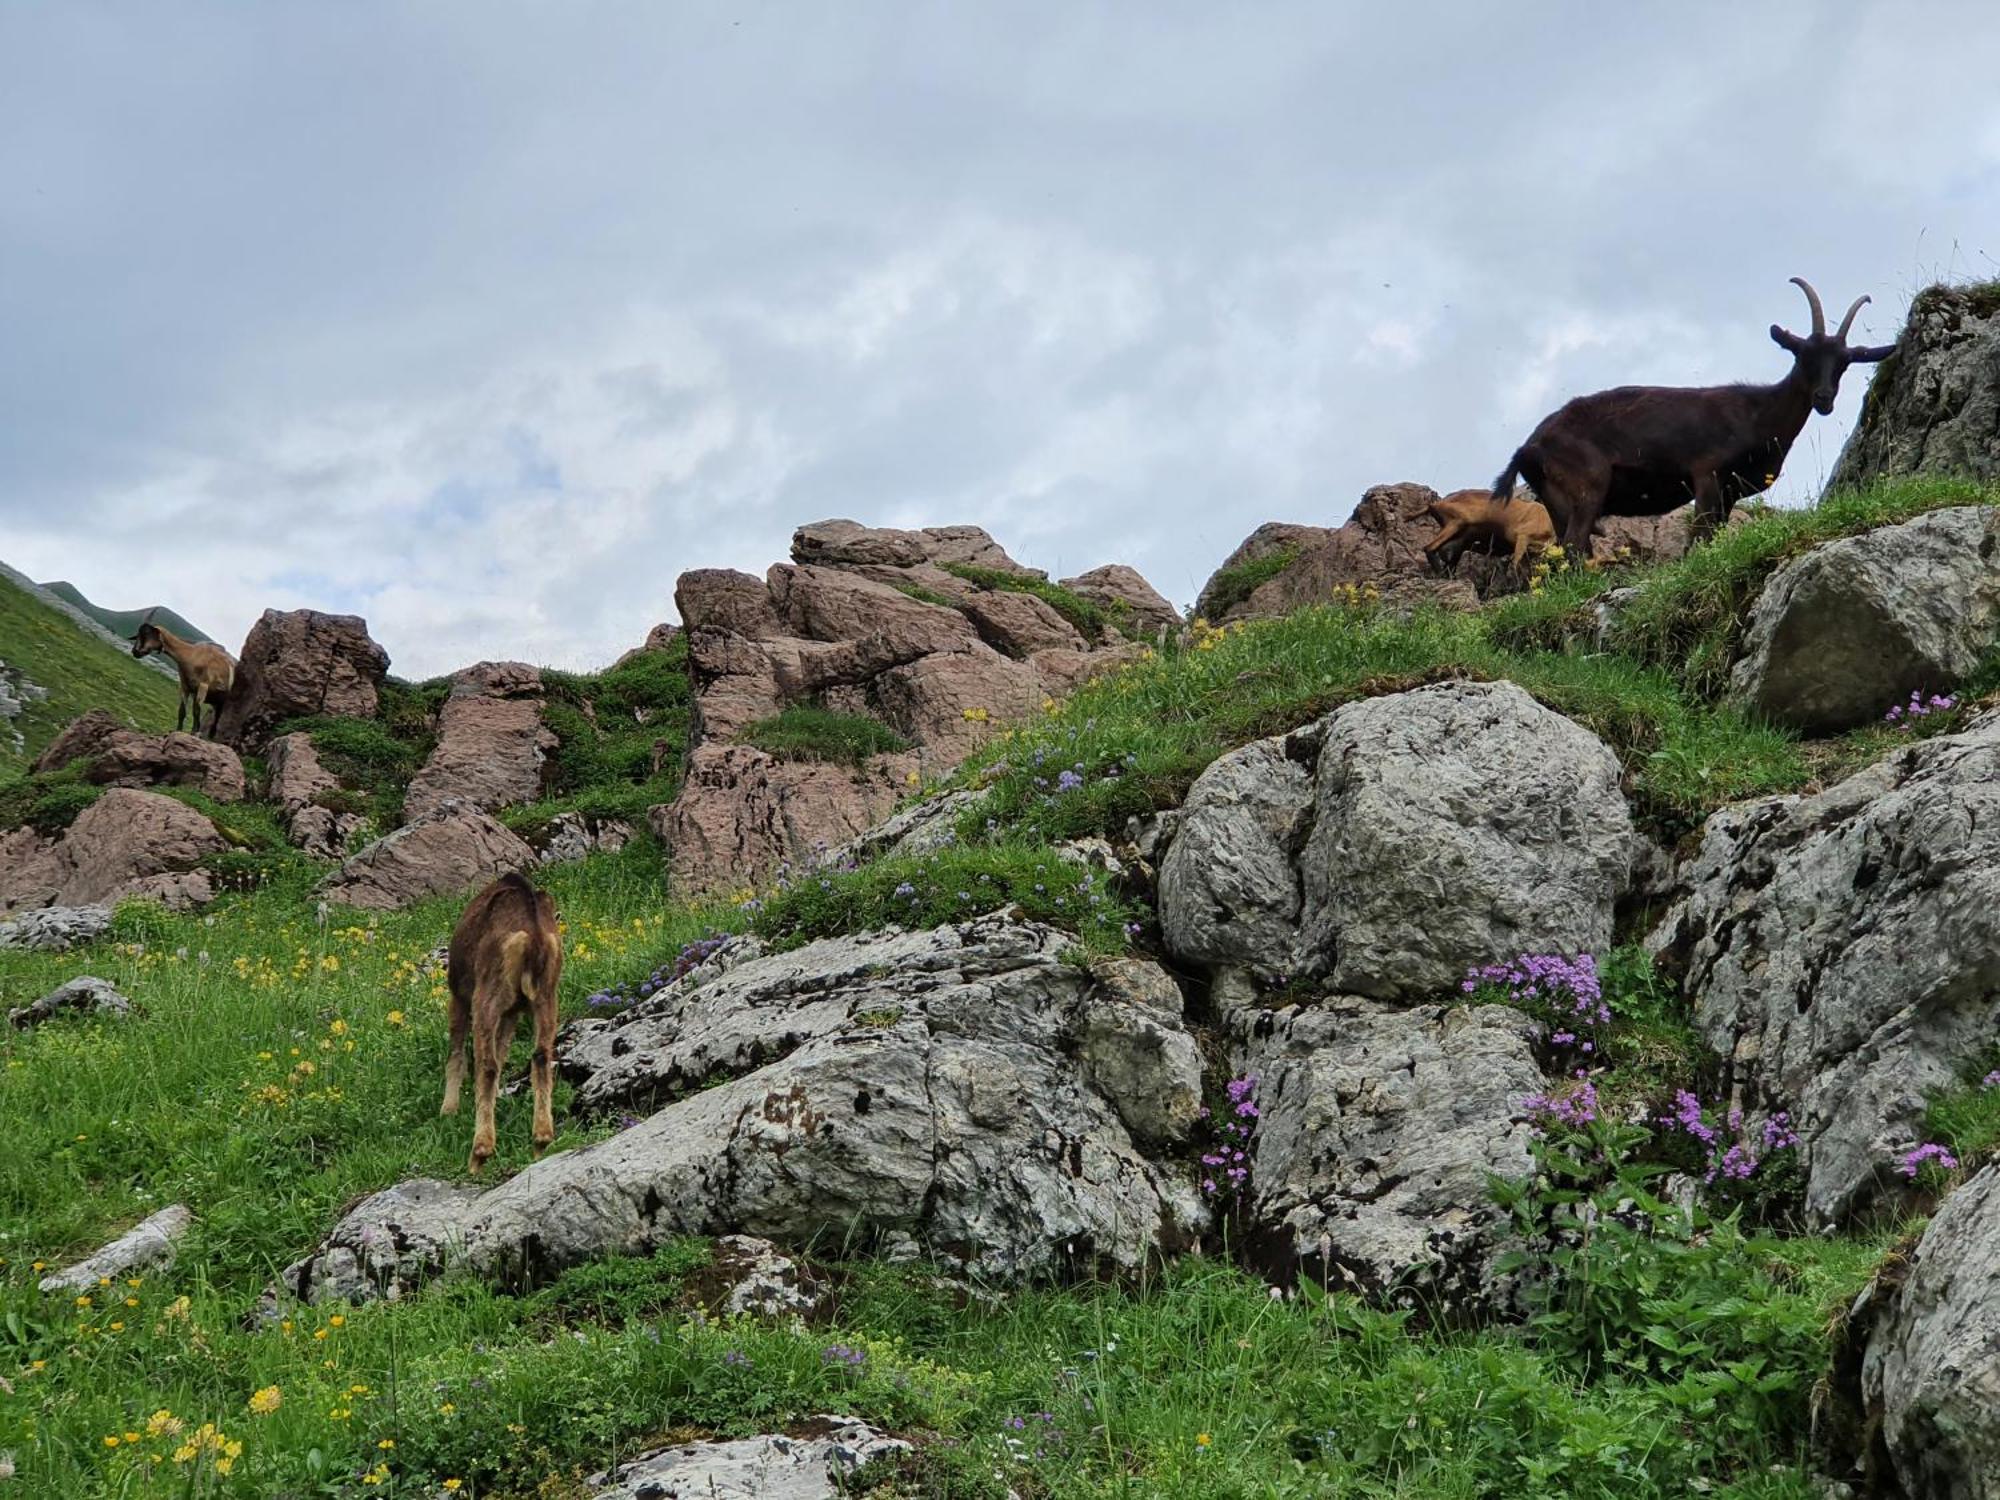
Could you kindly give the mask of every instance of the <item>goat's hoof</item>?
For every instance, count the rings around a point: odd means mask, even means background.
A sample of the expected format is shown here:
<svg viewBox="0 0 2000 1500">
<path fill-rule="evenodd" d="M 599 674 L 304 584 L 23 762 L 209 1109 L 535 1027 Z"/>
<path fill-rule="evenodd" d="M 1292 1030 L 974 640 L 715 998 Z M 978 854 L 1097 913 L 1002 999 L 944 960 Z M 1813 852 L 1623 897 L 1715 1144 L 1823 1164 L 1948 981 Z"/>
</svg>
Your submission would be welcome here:
<svg viewBox="0 0 2000 1500">
<path fill-rule="evenodd" d="M 441 1105 L 440 1116 L 445 1117 L 455 1116 L 459 1110 L 459 1104 L 455 1101 L 446 1101 Z"/>
</svg>

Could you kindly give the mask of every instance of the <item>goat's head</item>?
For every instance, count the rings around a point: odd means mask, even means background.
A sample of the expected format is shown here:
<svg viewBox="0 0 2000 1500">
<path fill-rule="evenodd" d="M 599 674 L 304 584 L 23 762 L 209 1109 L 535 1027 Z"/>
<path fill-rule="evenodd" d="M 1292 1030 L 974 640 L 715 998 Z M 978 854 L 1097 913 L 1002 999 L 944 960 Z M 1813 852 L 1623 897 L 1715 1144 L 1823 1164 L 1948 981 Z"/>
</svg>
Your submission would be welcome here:
<svg viewBox="0 0 2000 1500">
<path fill-rule="evenodd" d="M 158 627 L 152 623 L 152 611 L 149 612 L 136 629 L 131 648 L 131 654 L 136 658 L 144 657 L 163 650 L 164 644 Z"/>
<path fill-rule="evenodd" d="M 1848 346 L 1845 338 L 1860 308 L 1871 300 L 1866 296 L 1860 297 L 1850 306 L 1836 331 L 1828 335 L 1824 313 L 1818 294 L 1804 278 L 1792 277 L 1792 282 L 1800 287 L 1808 301 L 1812 319 L 1812 333 L 1802 338 L 1774 323 L 1770 330 L 1771 339 L 1795 357 L 1794 375 L 1808 388 L 1814 407 L 1822 416 L 1832 412 L 1842 376 L 1851 363 L 1875 363 L 1887 357 L 1896 346 Z"/>
</svg>

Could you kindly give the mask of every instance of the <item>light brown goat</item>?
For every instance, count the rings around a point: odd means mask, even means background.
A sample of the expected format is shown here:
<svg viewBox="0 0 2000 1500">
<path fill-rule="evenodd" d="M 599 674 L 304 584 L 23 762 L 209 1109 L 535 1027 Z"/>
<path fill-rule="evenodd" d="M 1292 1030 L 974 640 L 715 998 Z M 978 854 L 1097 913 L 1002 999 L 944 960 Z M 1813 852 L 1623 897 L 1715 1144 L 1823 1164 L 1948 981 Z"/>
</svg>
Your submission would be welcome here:
<svg viewBox="0 0 2000 1500">
<path fill-rule="evenodd" d="M 238 666 L 234 659 L 218 645 L 186 641 L 153 622 L 151 610 L 136 630 L 130 653 L 139 659 L 162 651 L 172 659 L 179 674 L 180 690 L 176 730 L 184 728 L 189 704 L 193 705 L 193 730 L 198 737 L 201 732 L 201 716 L 204 705 L 213 705 L 208 735 L 212 740 L 221 709 L 233 690 Z"/>
<path fill-rule="evenodd" d="M 1527 499 L 1496 500 L 1487 489 L 1469 489 L 1454 492 L 1430 504 L 1427 513 L 1442 523 L 1441 530 L 1423 549 L 1433 568 L 1451 569 L 1470 545 L 1484 542 L 1490 550 L 1510 549 L 1513 568 L 1519 572 L 1530 549 L 1543 550 L 1555 544 L 1555 534 L 1550 516 L 1543 504 Z"/>
<path fill-rule="evenodd" d="M 499 1074 L 505 1064 L 521 1013 L 529 1012 L 535 1030 L 531 1072 L 534 1112 L 532 1139 L 537 1157 L 555 1136 L 552 1115 L 553 1050 L 557 1029 L 557 995 L 562 965 L 562 944 L 554 900 L 518 874 L 507 874 L 494 882 L 471 901 L 453 934 L 448 953 L 449 1036 L 442 1115 L 456 1114 L 470 1051 L 475 1093 L 475 1130 L 468 1170 L 476 1176 L 495 1151 L 494 1113 Z"/>
</svg>

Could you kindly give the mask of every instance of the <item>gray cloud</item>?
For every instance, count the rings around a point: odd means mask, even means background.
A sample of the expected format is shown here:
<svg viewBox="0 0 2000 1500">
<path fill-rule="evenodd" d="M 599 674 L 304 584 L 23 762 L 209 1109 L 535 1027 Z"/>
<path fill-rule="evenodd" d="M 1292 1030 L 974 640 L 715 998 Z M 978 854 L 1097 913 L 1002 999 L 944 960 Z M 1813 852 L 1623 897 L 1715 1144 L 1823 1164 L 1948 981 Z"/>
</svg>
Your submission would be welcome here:
<svg viewBox="0 0 2000 1500">
<path fill-rule="evenodd" d="M 1437 16 L 1316 6 L 682 8 L 463 4 L 418 7 L 49 6 L 0 9 L 0 556 L 118 604 L 163 598 L 231 641 L 268 605 L 359 609 L 406 673 L 430 674 L 488 654 L 598 664 L 671 614 L 672 579 L 688 566 L 765 567 L 799 522 L 835 514 L 887 525 L 974 520 L 1052 572 L 1127 560 L 1185 601 L 1227 549 L 1265 518 L 1339 521 L 1369 483 L 1410 478 L 1447 488 L 1486 480 L 1542 412 L 1573 393 L 1621 382 L 1776 378 L 1784 364 L 1763 330 L 1804 312 L 1786 277 L 1805 273 L 1837 304 L 1869 291 L 1868 336 L 1887 338 L 1912 291 L 1936 275 L 1993 275 L 2000 250 L 2000 19 L 1982 5 L 1687 5 L 1658 13 L 1499 6 Z M 1794 450 L 1779 496 L 1814 494 L 1860 399 L 1858 379 Z"/>
</svg>

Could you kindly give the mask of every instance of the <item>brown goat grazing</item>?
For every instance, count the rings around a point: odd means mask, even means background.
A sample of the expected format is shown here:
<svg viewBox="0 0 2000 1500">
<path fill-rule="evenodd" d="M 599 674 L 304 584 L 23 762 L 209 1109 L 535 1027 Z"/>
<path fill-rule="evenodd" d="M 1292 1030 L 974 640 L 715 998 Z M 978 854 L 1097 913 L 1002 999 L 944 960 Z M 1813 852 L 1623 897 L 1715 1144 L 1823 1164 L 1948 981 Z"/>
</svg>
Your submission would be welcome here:
<svg viewBox="0 0 2000 1500">
<path fill-rule="evenodd" d="M 1541 422 L 1494 482 L 1491 492 L 1497 499 L 1511 495 L 1517 475 L 1525 479 L 1558 523 L 1565 548 L 1585 556 L 1592 529 L 1602 515 L 1660 515 L 1695 501 L 1694 537 L 1705 537 L 1727 518 L 1735 503 L 1770 487 L 1811 411 L 1832 412 L 1840 379 L 1850 364 L 1878 362 L 1896 346 L 1849 347 L 1845 338 L 1866 296 L 1857 299 L 1830 336 L 1818 294 L 1803 278 L 1793 277 L 1809 301 L 1813 332 L 1804 338 L 1773 324 L 1769 336 L 1795 358 L 1790 372 L 1774 385 L 1739 384 L 1706 388 L 1621 387 L 1573 399 Z"/>
<path fill-rule="evenodd" d="M 1468 547 L 1483 543 L 1490 552 L 1503 547 L 1511 552 L 1512 567 L 1519 572 L 1530 549 L 1541 551 L 1555 544 L 1554 528 L 1545 506 L 1526 499 L 1497 500 L 1487 490 L 1473 489 L 1454 492 L 1430 504 L 1426 513 L 1442 523 L 1439 533 L 1423 547 L 1433 571 L 1451 571 Z"/>
<path fill-rule="evenodd" d="M 235 686 L 237 663 L 225 650 L 213 644 L 188 642 L 152 622 L 151 610 L 137 628 L 130 652 L 137 659 L 164 651 L 174 662 L 179 675 L 180 691 L 176 729 L 183 729 L 191 702 L 195 734 L 200 736 L 203 705 L 213 705 L 208 735 L 212 740 L 222 707 Z"/>
<path fill-rule="evenodd" d="M 552 1115 L 553 1050 L 557 1029 L 557 994 L 562 966 L 562 947 L 554 899 L 511 872 L 492 883 L 469 904 L 454 932 L 448 952 L 449 1033 L 443 1115 L 457 1114 L 469 1047 L 475 1092 L 475 1131 L 468 1168 L 475 1176 L 495 1151 L 494 1113 L 499 1074 L 506 1061 L 521 1012 L 530 1011 L 535 1031 L 531 1071 L 534 1113 L 532 1137 L 537 1157 L 555 1136 Z"/>
</svg>

